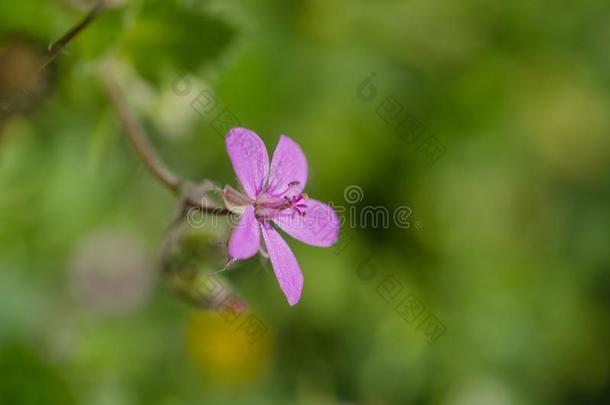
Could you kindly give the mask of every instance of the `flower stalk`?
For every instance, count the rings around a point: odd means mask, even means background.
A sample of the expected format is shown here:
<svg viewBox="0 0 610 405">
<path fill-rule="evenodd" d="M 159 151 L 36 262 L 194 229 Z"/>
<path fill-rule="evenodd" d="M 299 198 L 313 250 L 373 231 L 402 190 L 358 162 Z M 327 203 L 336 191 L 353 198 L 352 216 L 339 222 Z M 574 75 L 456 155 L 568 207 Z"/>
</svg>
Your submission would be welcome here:
<svg viewBox="0 0 610 405">
<path fill-rule="evenodd" d="M 196 208 L 207 214 L 220 216 L 232 214 L 229 210 L 223 207 L 205 205 L 198 194 L 197 189 L 191 183 L 185 182 L 173 173 L 162 160 L 154 147 L 151 143 L 147 134 L 127 104 L 124 93 L 114 78 L 108 63 L 100 73 L 100 77 L 107 96 L 116 113 L 133 148 L 149 170 L 151 174 L 175 194 L 182 196 L 185 212 L 192 208 Z"/>
<path fill-rule="evenodd" d="M 47 67 L 64 49 L 69 43 L 89 26 L 106 8 L 111 0 L 98 0 L 93 7 L 85 17 L 58 40 L 49 46 L 48 53 L 44 61 L 36 73 L 39 73 Z"/>
</svg>

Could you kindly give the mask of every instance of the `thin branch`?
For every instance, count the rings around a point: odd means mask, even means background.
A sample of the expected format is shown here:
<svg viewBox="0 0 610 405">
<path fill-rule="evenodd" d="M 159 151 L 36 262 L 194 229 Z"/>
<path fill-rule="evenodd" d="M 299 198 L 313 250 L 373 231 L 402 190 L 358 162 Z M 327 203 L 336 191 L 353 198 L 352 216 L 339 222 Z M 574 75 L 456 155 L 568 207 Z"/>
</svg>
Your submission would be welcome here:
<svg viewBox="0 0 610 405">
<path fill-rule="evenodd" d="M 234 214 L 226 208 L 217 206 L 206 206 L 201 203 L 203 202 L 198 202 L 194 201 L 190 198 L 186 198 L 184 202 L 185 207 L 187 214 L 190 209 L 194 208 L 198 210 L 211 215 L 222 216 L 226 216 Z"/>
<path fill-rule="evenodd" d="M 99 0 L 84 18 L 58 40 L 52 44 L 50 46 L 46 57 L 39 69 L 37 70 L 36 75 L 46 68 L 64 49 L 70 42 L 90 25 L 104 10 L 107 6 L 110 0 Z"/>
<path fill-rule="evenodd" d="M 39 67 L 32 73 L 30 78 L 26 82 L 25 86 L 21 89 L 20 94 L 16 99 L 10 102 L 0 105 L 0 125 L 2 120 L 12 113 L 16 104 L 25 98 L 29 95 L 29 89 L 30 85 L 38 75 L 40 75 L 57 56 L 81 33 L 105 10 L 111 0 L 99 0 L 84 18 L 59 39 L 49 46 L 47 53 Z M 0 130 L 0 135 L 3 133 Z"/>
<path fill-rule="evenodd" d="M 102 72 L 101 77 L 105 90 L 110 101 L 118 115 L 126 133 L 134 148 L 137 153 L 146 165 L 152 174 L 156 177 L 172 191 L 177 195 L 180 191 L 181 182 L 167 167 L 161 160 L 153 147 L 150 143 L 146 134 L 141 126 L 129 109 L 125 100 L 125 96 L 120 88 L 111 76 L 110 72 Z"/>
<path fill-rule="evenodd" d="M 184 183 L 173 173 L 171 172 L 161 159 L 149 140 L 148 136 L 134 115 L 129 108 L 125 100 L 125 96 L 120 87 L 112 77 L 108 67 L 100 73 L 105 90 L 110 101 L 118 115 L 126 133 L 134 148 L 137 153 L 144 162 L 152 174 L 157 178 L 173 192 L 177 194 L 182 192 L 181 187 Z M 187 214 L 189 210 L 194 208 L 202 212 L 213 215 L 222 216 L 232 215 L 230 211 L 226 208 L 217 206 L 207 206 L 203 201 L 196 201 L 197 197 L 192 192 L 183 196 L 183 217 Z"/>
</svg>

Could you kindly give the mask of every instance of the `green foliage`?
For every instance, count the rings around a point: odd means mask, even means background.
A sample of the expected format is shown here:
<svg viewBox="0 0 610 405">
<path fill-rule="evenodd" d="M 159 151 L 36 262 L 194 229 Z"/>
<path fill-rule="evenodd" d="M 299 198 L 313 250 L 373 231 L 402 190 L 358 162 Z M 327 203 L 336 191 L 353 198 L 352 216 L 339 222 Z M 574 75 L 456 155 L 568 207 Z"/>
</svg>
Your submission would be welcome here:
<svg viewBox="0 0 610 405">
<path fill-rule="evenodd" d="M 42 78 L 47 88 L 28 112 L 16 112 L 0 123 L 0 404 L 58 403 L 111 404 L 410 404 L 534 404 L 607 403 L 609 382 L 610 234 L 610 114 L 609 2 L 592 0 L 554 5 L 539 0 L 510 2 L 376 1 L 130 0 L 107 10 L 60 55 Z M 242 318 L 230 322 L 229 313 L 201 312 L 177 298 L 174 287 L 195 302 L 205 274 L 223 268 L 228 224 L 190 229 L 180 236 L 166 263 L 175 277 L 167 277 L 159 267 L 160 247 L 179 201 L 152 177 L 132 150 L 98 81 L 98 72 L 110 58 L 130 104 L 161 155 L 178 174 L 195 182 L 205 178 L 237 186 L 215 118 L 225 108 L 262 136 L 271 150 L 282 133 L 294 138 L 304 148 L 310 165 L 307 193 L 341 207 L 347 222 L 338 248 L 318 249 L 290 241 L 305 275 L 303 299 L 294 309 L 287 306 L 269 265 L 258 257 L 237 264 L 219 275 L 231 281 L 234 292 L 269 329 L 259 345 L 243 344 Z M 43 50 L 86 14 L 71 0 L 0 1 L 0 46 L 25 37 L 24 46 Z M 380 115 L 389 96 L 403 106 L 400 117 L 413 116 L 448 149 L 437 163 L 430 166 L 423 151 L 396 132 L 397 122 Z M 128 230 L 148 259 L 145 273 L 155 278 L 154 289 L 129 273 L 140 263 L 129 244 L 114 250 L 100 245 L 86 266 L 78 266 L 82 243 L 100 232 L 111 234 Z M 100 293 L 94 298 L 120 304 L 123 290 L 94 273 L 118 253 L 125 256 L 126 272 L 108 271 L 127 292 L 142 294 L 139 307 L 110 313 L 92 310 L 82 291 Z M 418 322 L 406 322 L 395 309 L 406 296 L 415 296 L 447 327 L 445 334 L 430 345 Z M 366 206 L 411 207 L 410 228 L 362 226 L 358 216 Z M 193 100 L 206 88 L 218 102 L 216 110 L 203 114 L 192 109 Z M 403 288 L 394 300 L 379 295 L 386 276 L 395 276 Z M 14 82 L 6 72 L 19 73 L 24 66 L 11 59 L 0 70 L 2 90 Z M 358 96 L 357 88 L 374 72 L 375 99 L 367 101 Z M 363 189 L 363 200 L 348 205 L 343 191 L 352 184 Z M 187 78 L 193 88 L 182 94 L 171 87 L 175 77 Z M 362 267 L 377 273 L 364 278 Z"/>
<path fill-rule="evenodd" d="M 55 36 L 65 30 L 59 27 L 65 24 L 70 24 L 72 16 L 65 7 L 58 7 L 58 2 L 41 2 L 34 0 L 24 0 L 13 2 L 2 2 L 0 5 L 0 34 L 4 36 L 9 35 L 17 35 L 31 37 L 51 43 Z"/>
<path fill-rule="evenodd" d="M 218 58 L 232 41 L 236 33 L 234 28 L 222 19 L 207 13 L 192 3 L 176 0 L 153 0 L 144 2 L 128 29 L 124 40 L 121 45 L 124 55 L 131 60 L 136 68 L 144 78 L 159 84 L 162 79 L 167 78 L 173 79 L 175 72 L 194 73 L 205 64 L 211 63 L 214 59 Z"/>
<path fill-rule="evenodd" d="M 2 377 L 0 381 L 0 403 L 5 404 L 35 405 L 42 403 L 52 405 L 69 405 L 75 403 L 68 386 L 55 368 L 49 366 L 36 352 L 20 343 L 12 343 L 4 346 L 0 352 L 0 373 Z"/>
</svg>

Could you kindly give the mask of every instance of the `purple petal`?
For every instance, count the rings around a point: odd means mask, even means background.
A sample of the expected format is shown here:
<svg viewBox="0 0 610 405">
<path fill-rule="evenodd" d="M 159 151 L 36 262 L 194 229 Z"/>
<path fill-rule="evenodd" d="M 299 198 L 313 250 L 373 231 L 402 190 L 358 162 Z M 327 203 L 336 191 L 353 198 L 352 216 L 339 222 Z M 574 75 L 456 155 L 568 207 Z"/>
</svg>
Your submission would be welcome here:
<svg viewBox="0 0 610 405">
<path fill-rule="evenodd" d="M 228 251 L 230 259 L 248 259 L 256 254 L 260 245 L 260 227 L 258 222 L 255 217 L 255 212 L 252 205 L 248 205 L 246 208 L 237 225 L 234 229 L 230 237 L 228 247 Z"/>
<path fill-rule="evenodd" d="M 291 183 L 299 183 L 292 187 L 288 196 L 299 194 L 304 189 L 307 179 L 308 171 L 307 162 L 304 154 L 299 145 L 287 136 L 281 135 L 277 146 L 274 152 L 271 164 L 268 191 L 271 194 L 281 194 L 285 192 Z"/>
<path fill-rule="evenodd" d="M 295 305 L 299 300 L 301 295 L 303 284 L 303 277 L 299 266 L 294 255 L 287 244 L 275 229 L 269 226 L 267 227 L 262 226 L 262 231 L 266 249 L 271 261 L 273 269 L 280 286 L 290 305 Z"/>
<path fill-rule="evenodd" d="M 315 246 L 326 247 L 333 245 L 336 241 L 338 237 L 340 229 L 340 222 L 334 210 L 328 205 L 313 199 L 309 199 L 303 203 L 307 205 L 305 217 L 297 214 L 292 215 L 287 209 L 272 220 L 281 228 L 281 229 L 294 238 L 305 243 Z"/>
<path fill-rule="evenodd" d="M 261 191 L 267 179 L 269 171 L 269 160 L 266 148 L 263 142 L 256 133 L 244 128 L 233 128 L 228 133 L 226 140 L 227 150 L 235 172 L 242 187 L 246 193 L 250 198 L 255 199 Z"/>
</svg>

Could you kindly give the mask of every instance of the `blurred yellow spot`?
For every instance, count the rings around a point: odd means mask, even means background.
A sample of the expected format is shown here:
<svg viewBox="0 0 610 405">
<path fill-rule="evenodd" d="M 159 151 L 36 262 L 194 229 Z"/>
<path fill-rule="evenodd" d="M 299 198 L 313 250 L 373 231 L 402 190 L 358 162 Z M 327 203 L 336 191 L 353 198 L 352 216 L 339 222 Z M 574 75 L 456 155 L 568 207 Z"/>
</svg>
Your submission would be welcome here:
<svg viewBox="0 0 610 405">
<path fill-rule="evenodd" d="M 270 351 L 270 343 L 269 330 L 262 334 L 254 341 L 245 329 L 240 327 L 247 318 L 252 314 L 246 311 L 233 321 L 229 322 L 216 312 L 193 312 L 187 322 L 187 331 L 186 335 L 188 351 L 201 370 L 205 378 L 217 385 L 228 387 L 246 385 L 257 381 L 265 372 L 269 363 Z"/>
<path fill-rule="evenodd" d="M 610 139 L 607 135 L 610 130 L 610 119 L 607 112 L 609 105 L 603 93 L 587 73 L 576 68 L 558 67 L 551 68 L 547 65 L 564 66 L 568 64 L 554 61 L 543 65 L 545 69 L 531 68 L 524 73 L 517 91 L 519 95 L 517 99 L 520 110 L 520 121 L 530 136 L 534 150 L 543 163 L 561 174 L 576 180 L 585 180 L 603 175 L 606 171 Z"/>
</svg>

